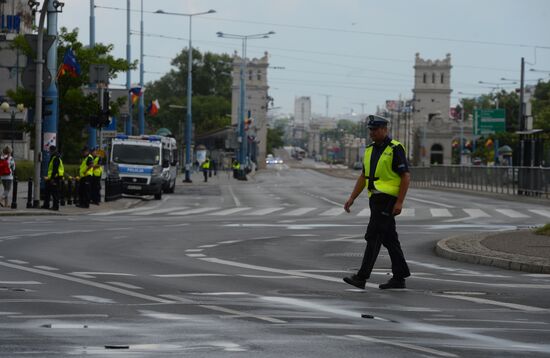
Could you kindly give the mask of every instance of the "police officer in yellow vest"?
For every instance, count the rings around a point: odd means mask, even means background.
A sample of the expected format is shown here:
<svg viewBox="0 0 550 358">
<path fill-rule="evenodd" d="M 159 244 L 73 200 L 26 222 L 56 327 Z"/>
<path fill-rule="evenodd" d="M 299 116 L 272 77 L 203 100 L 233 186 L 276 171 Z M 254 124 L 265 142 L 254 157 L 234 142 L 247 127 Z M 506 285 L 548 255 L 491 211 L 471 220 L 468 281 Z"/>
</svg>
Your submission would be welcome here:
<svg viewBox="0 0 550 358">
<path fill-rule="evenodd" d="M 92 152 L 93 160 L 93 167 L 92 174 L 90 178 L 91 190 L 91 202 L 96 205 L 99 205 L 101 198 L 101 178 L 103 171 L 103 169 L 101 161 L 102 157 L 100 154 L 100 150 L 96 147 Z"/>
<path fill-rule="evenodd" d="M 207 182 L 208 176 L 208 172 L 210 171 L 210 167 L 211 163 L 209 158 L 207 156 L 205 160 L 201 165 L 201 168 L 203 172 L 204 178 L 204 182 Z"/>
<path fill-rule="evenodd" d="M 88 147 L 84 147 L 82 151 L 82 160 L 80 165 L 79 174 L 80 178 L 79 183 L 79 202 L 78 207 L 85 208 L 89 208 L 90 198 L 90 193 L 91 189 L 90 180 L 92 175 L 93 169 L 93 158 L 89 151 Z"/>
<path fill-rule="evenodd" d="M 238 178 L 238 173 L 240 169 L 240 163 L 235 159 L 234 158 L 232 164 L 233 174 L 233 178 Z"/>
<path fill-rule="evenodd" d="M 60 157 L 60 155 L 57 151 L 55 146 L 51 145 L 49 148 L 50 155 L 50 159 L 48 167 L 48 172 L 45 178 L 45 198 L 43 206 L 40 208 L 46 209 L 50 209 L 50 196 L 52 199 L 52 205 L 51 209 L 56 211 L 59 210 L 59 189 L 61 180 L 63 180 L 64 172 L 64 167 L 63 162 Z"/>
<path fill-rule="evenodd" d="M 369 203 L 371 214 L 365 237 L 367 243 L 361 266 L 357 274 L 344 278 L 344 282 L 359 288 L 365 289 L 366 280 L 369 278 L 382 244 L 387 249 L 391 260 L 393 277 L 386 283 L 379 285 L 379 289 L 405 288 L 405 278 L 411 275 L 398 239 L 396 228 L 395 217 L 401 213 L 405 197 L 409 186 L 410 176 L 408 165 L 403 145 L 396 140 L 392 140 L 388 135 L 388 120 L 380 116 L 370 115 L 367 122 L 370 137 L 373 142 L 366 149 L 364 155 L 363 171 L 357 180 L 354 189 L 343 207 L 348 212 L 356 199 L 365 187 L 368 191 Z"/>
</svg>

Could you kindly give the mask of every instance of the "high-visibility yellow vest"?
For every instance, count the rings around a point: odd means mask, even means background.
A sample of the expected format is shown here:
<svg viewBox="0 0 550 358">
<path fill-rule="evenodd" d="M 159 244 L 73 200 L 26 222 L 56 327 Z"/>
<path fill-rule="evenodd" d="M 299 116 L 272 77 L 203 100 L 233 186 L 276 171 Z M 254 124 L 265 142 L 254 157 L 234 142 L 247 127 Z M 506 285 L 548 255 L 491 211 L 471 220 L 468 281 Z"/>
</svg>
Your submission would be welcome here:
<svg viewBox="0 0 550 358">
<path fill-rule="evenodd" d="M 204 169 L 209 169 L 210 167 L 210 162 L 208 159 L 204 161 L 201 166 Z"/>
<path fill-rule="evenodd" d="M 374 178 L 370 178 L 370 161 L 373 149 L 373 145 L 369 145 L 365 150 L 364 157 L 364 166 L 366 182 L 366 187 L 369 188 L 369 181 L 373 179 L 373 186 L 377 191 L 397 197 L 399 192 L 401 181 L 399 174 L 393 171 L 392 167 L 394 152 L 394 148 L 397 146 L 404 146 L 396 140 L 391 140 L 390 144 L 388 145 L 380 156 L 374 174 Z M 368 192 L 369 198 L 372 194 L 370 189 Z"/>
<path fill-rule="evenodd" d="M 102 176 L 103 168 L 100 164 L 97 168 L 94 167 L 93 169 L 93 176 L 96 177 L 100 177 Z M 100 157 L 98 156 L 96 157 L 94 157 L 94 165 L 95 166 L 99 164 L 99 161 Z"/>
<path fill-rule="evenodd" d="M 89 158 L 93 161 L 93 157 L 90 155 L 89 155 L 84 158 L 83 159 L 80 166 L 79 173 L 80 177 L 83 178 L 81 177 L 91 176 L 92 174 L 93 169 L 92 168 L 88 169 L 86 168 L 88 167 L 87 162 Z"/>
<path fill-rule="evenodd" d="M 236 162 L 235 161 L 232 165 L 233 170 L 234 169 L 238 169 L 236 170 L 240 169 L 240 163 Z"/>
<path fill-rule="evenodd" d="M 57 177 L 63 178 L 64 174 L 64 168 L 63 163 L 60 157 L 57 157 L 59 160 L 58 173 Z M 56 157 L 56 156 L 52 156 L 52 157 L 50 160 L 48 168 L 48 179 L 52 179 L 53 166 L 53 162 Z"/>
</svg>

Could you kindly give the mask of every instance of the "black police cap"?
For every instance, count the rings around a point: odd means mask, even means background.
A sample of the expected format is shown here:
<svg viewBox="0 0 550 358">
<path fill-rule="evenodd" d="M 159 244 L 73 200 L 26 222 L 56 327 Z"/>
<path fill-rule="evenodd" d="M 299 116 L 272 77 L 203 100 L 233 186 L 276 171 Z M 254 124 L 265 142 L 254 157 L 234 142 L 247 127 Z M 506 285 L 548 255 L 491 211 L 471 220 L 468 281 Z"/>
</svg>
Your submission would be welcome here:
<svg viewBox="0 0 550 358">
<path fill-rule="evenodd" d="M 366 118 L 368 118 L 367 126 L 372 129 L 376 128 L 387 127 L 389 123 L 389 120 L 383 117 L 376 115 L 370 115 Z"/>
</svg>

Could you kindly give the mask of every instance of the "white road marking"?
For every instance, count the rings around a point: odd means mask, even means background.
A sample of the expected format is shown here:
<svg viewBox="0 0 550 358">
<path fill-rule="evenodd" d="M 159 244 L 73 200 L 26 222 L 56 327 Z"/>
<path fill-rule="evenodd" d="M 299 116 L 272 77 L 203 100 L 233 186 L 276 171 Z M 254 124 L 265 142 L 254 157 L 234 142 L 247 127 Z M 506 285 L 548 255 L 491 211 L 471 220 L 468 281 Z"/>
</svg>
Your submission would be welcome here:
<svg viewBox="0 0 550 358">
<path fill-rule="evenodd" d="M 433 349 L 411 344 L 398 342 L 394 340 L 385 340 L 359 335 L 346 335 L 348 337 L 364 341 L 383 344 L 405 348 L 417 351 L 434 355 L 442 357 L 458 357 L 457 355 L 438 350 Z"/>
<path fill-rule="evenodd" d="M 56 315 L 22 315 L 10 316 L 10 318 L 14 318 L 35 319 L 52 319 L 75 318 L 107 318 L 110 316 L 106 314 L 58 314 Z"/>
<path fill-rule="evenodd" d="M 290 276 L 297 276 L 316 279 L 332 282 L 336 282 L 344 284 L 342 278 L 338 278 L 334 277 L 315 274 L 294 270 L 286 270 L 247 264 L 231 261 L 214 258 L 207 258 L 209 257 L 200 259 L 208 262 L 237 267 L 261 271 L 265 271 L 273 273 L 277 273 Z M 378 285 L 373 284 L 367 282 L 367 287 L 378 288 Z"/>
<path fill-rule="evenodd" d="M 195 277 L 216 277 L 227 276 L 226 274 L 222 274 L 202 273 L 199 273 L 195 274 L 162 274 L 152 275 L 150 276 L 165 278 L 176 278 Z"/>
<path fill-rule="evenodd" d="M 472 218 L 490 217 L 490 215 L 489 215 L 482 210 L 480 209 L 470 209 L 466 208 L 462 210 L 465 212 Z"/>
<path fill-rule="evenodd" d="M 424 321 L 439 321 L 462 322 L 466 322 L 471 323 L 469 322 L 492 323 L 496 323 L 517 324 L 521 324 L 548 325 L 548 322 L 536 321 L 531 321 L 527 320 L 523 321 L 513 320 L 491 320 L 473 319 L 469 318 L 467 319 L 445 318 L 425 318 Z"/>
<path fill-rule="evenodd" d="M 28 262 L 26 261 L 11 259 L 13 260 L 6 260 L 9 262 L 17 264 L 28 264 Z"/>
<path fill-rule="evenodd" d="M 185 252 L 201 252 L 204 250 L 202 249 L 186 249 Z"/>
<path fill-rule="evenodd" d="M 7 285 L 39 285 L 43 284 L 41 282 L 33 281 L 0 281 L 0 284 Z"/>
<path fill-rule="evenodd" d="M 94 277 L 100 275 L 119 276 L 136 276 L 132 274 L 123 273 L 119 273 L 99 272 L 72 272 L 68 274 L 75 276 L 83 278 L 96 278 Z"/>
<path fill-rule="evenodd" d="M 159 297 L 163 297 L 177 302 L 180 303 L 187 303 L 192 304 L 196 302 L 181 296 L 170 294 L 161 294 L 163 295 L 159 295 Z"/>
<path fill-rule="evenodd" d="M 182 223 L 180 224 L 164 225 L 164 227 L 178 227 L 187 226 L 190 224 L 188 223 Z"/>
<path fill-rule="evenodd" d="M 250 275 L 240 274 L 236 276 L 238 276 L 248 278 L 270 279 L 302 279 L 305 277 L 293 276 L 283 276 L 263 275 Z"/>
<path fill-rule="evenodd" d="M 542 210 L 530 209 L 529 211 L 539 215 L 544 216 L 550 218 L 550 211 L 548 210 Z"/>
<path fill-rule="evenodd" d="M 163 299 L 153 296 L 142 294 L 112 286 L 67 275 L 56 273 L 29 267 L 12 264 L 5 262 L 0 262 L 0 266 L 10 267 L 11 268 L 51 277 L 81 284 L 118 293 L 124 295 L 149 301 L 160 303 L 173 303 L 173 301 Z"/>
<path fill-rule="evenodd" d="M 335 207 L 337 208 L 333 208 L 319 214 L 321 216 L 337 216 L 342 214 L 346 211 L 344 209 L 340 207 Z"/>
<path fill-rule="evenodd" d="M 235 310 L 222 307 L 218 306 L 208 305 L 200 305 L 200 306 L 211 310 L 232 314 L 238 316 L 236 317 L 249 318 L 255 318 L 259 320 L 265 321 L 273 323 L 286 323 L 286 321 L 285 321 L 270 317 L 261 315 L 257 315 Z"/>
<path fill-rule="evenodd" d="M 105 283 L 125 288 L 132 289 L 140 290 L 144 288 L 137 286 L 126 283 L 120 282 L 111 281 Z"/>
<path fill-rule="evenodd" d="M 366 209 L 362 209 L 357 215 L 359 217 L 369 217 L 370 215 L 370 208 L 364 208 Z"/>
<path fill-rule="evenodd" d="M 186 215 L 203 213 L 209 211 L 213 211 L 219 209 L 219 207 L 205 207 L 201 208 L 193 209 L 188 210 L 173 212 L 168 213 L 168 215 L 176 215 L 181 216 Z"/>
<path fill-rule="evenodd" d="M 117 303 L 113 300 L 108 298 L 99 297 L 95 296 L 83 295 L 73 295 L 72 297 L 86 301 L 97 303 Z"/>
<path fill-rule="evenodd" d="M 202 245 L 198 247 L 200 248 L 210 248 L 218 246 L 217 244 L 210 244 L 208 245 Z"/>
<path fill-rule="evenodd" d="M 444 207 L 447 208 L 454 208 L 454 206 L 441 203 L 427 200 L 415 198 L 410 196 L 407 196 L 407 200 L 410 200 L 424 203 L 431 204 Z"/>
<path fill-rule="evenodd" d="M 88 215 L 95 216 L 108 216 L 114 214 L 122 214 L 135 213 L 137 212 L 151 210 L 156 209 L 160 207 L 161 203 L 158 203 L 158 204 L 150 206 L 145 206 L 136 208 L 119 210 L 112 210 L 104 212 L 92 213 Z"/>
<path fill-rule="evenodd" d="M 205 257 L 205 255 L 201 254 L 186 254 L 186 256 L 191 257 L 196 257 L 194 258 L 201 257 Z"/>
<path fill-rule="evenodd" d="M 317 209 L 314 207 L 302 207 L 304 208 L 300 208 L 289 211 L 282 214 L 282 215 L 287 216 L 300 216 L 310 212 Z"/>
<path fill-rule="evenodd" d="M 403 210 L 402 208 L 401 214 L 398 216 L 405 217 L 411 217 L 415 216 L 415 209 L 413 208 L 404 208 Z"/>
<path fill-rule="evenodd" d="M 229 185 L 228 188 L 228 190 L 234 201 L 236 207 L 240 207 L 241 205 L 240 201 L 239 200 L 235 195 L 234 193 L 231 185 Z"/>
<path fill-rule="evenodd" d="M 506 216 L 513 218 L 525 218 L 529 217 L 529 216 L 514 210 L 510 209 L 496 209 L 494 210 Z"/>
<path fill-rule="evenodd" d="M 160 214 L 169 212 L 174 211 L 186 209 L 189 207 L 185 206 L 175 206 L 177 207 L 165 208 L 161 209 L 151 210 L 144 212 L 133 213 L 135 214 L 133 215 L 145 215 Z"/>
<path fill-rule="evenodd" d="M 246 214 L 246 215 L 257 216 L 266 215 L 278 211 L 285 209 L 281 207 L 273 207 L 271 208 L 265 208 L 256 210 Z"/>
<path fill-rule="evenodd" d="M 433 217 L 452 217 L 452 215 L 448 209 L 432 208 L 431 207 L 430 212 Z"/>
<path fill-rule="evenodd" d="M 509 303 L 496 301 L 477 297 L 473 297 L 454 295 L 443 295 L 437 294 L 434 296 L 463 300 L 480 304 L 484 304 L 497 306 L 504 307 L 517 310 L 529 312 L 547 312 L 550 310 L 543 308 L 537 307 L 518 304 Z"/>
<path fill-rule="evenodd" d="M 243 211 L 248 210 L 251 208 L 249 207 L 235 207 L 237 208 L 233 208 L 220 211 L 207 214 L 208 215 L 222 216 L 234 214 Z"/>
</svg>

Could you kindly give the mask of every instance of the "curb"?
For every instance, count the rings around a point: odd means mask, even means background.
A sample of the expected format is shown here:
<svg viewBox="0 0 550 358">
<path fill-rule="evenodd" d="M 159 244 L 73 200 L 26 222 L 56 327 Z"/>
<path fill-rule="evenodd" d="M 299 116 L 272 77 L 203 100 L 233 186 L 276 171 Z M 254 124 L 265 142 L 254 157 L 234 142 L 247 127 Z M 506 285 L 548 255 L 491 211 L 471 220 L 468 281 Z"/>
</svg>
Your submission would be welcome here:
<svg viewBox="0 0 550 358">
<path fill-rule="evenodd" d="M 544 258 L 527 256 L 518 254 L 513 254 L 492 250 L 482 245 L 481 241 L 486 238 L 496 234 L 492 233 L 483 233 L 479 234 L 475 234 L 456 236 L 448 238 L 438 241 L 435 247 L 436 255 L 446 258 L 457 261 L 496 267 L 510 270 L 534 273 L 541 273 L 550 274 L 550 260 Z"/>
</svg>

